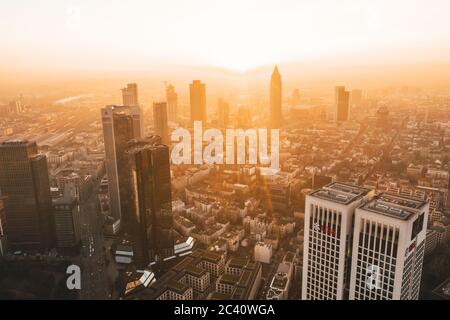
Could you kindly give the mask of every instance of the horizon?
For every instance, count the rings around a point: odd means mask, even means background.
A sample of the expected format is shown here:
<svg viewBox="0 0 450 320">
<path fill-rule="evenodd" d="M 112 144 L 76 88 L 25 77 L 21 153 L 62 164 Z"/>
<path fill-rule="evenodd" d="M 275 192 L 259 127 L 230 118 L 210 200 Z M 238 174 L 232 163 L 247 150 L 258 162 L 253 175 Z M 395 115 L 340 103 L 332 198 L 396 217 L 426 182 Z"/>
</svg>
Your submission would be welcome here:
<svg viewBox="0 0 450 320">
<path fill-rule="evenodd" d="M 3 27 L 0 32 L 4 48 L 0 67 L 10 74 L 31 73 L 93 73 L 110 72 L 138 74 L 140 70 L 151 71 L 159 73 L 171 67 L 214 68 L 232 73 L 243 74 L 274 64 L 287 65 L 300 63 L 318 65 L 324 60 L 339 65 L 368 65 L 385 64 L 390 65 L 419 64 L 430 61 L 440 64 L 450 64 L 450 24 L 442 8 L 450 5 L 444 0 L 433 0 L 433 5 L 424 0 L 388 2 L 384 0 L 376 3 L 369 1 L 344 1 L 337 3 L 326 0 L 313 2 L 285 0 L 278 4 L 268 0 L 261 1 L 231 2 L 197 0 L 186 2 L 175 0 L 166 2 L 133 0 L 126 3 L 115 2 L 57 1 L 45 0 L 38 3 L 23 0 L 4 4 L 0 17 Z"/>
</svg>

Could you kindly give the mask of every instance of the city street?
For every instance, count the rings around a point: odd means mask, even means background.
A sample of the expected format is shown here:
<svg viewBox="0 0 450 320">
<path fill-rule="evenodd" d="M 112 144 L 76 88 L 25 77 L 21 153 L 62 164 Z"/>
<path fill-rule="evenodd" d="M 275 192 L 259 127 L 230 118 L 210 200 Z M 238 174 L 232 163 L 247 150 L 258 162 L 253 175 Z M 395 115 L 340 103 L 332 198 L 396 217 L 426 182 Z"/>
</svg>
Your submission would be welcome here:
<svg viewBox="0 0 450 320">
<path fill-rule="evenodd" d="M 108 299 L 110 294 L 110 289 L 105 270 L 105 258 L 106 252 L 103 246 L 104 241 L 100 217 L 98 210 L 96 193 L 92 193 L 90 197 L 80 205 L 81 224 L 82 234 L 81 266 L 82 272 L 82 283 L 81 295 L 82 299 Z"/>
</svg>

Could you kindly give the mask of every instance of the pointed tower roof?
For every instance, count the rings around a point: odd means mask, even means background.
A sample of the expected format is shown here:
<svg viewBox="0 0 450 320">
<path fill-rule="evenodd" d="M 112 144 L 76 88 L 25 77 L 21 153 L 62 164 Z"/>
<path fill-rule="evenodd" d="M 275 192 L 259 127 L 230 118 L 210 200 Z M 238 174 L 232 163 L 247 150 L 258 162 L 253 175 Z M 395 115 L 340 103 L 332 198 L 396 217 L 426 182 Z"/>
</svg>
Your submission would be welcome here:
<svg viewBox="0 0 450 320">
<path fill-rule="evenodd" d="M 280 75 L 279 70 L 278 72 L 278 67 L 276 64 L 275 67 L 273 71 L 273 74 L 271 75 Z"/>
</svg>

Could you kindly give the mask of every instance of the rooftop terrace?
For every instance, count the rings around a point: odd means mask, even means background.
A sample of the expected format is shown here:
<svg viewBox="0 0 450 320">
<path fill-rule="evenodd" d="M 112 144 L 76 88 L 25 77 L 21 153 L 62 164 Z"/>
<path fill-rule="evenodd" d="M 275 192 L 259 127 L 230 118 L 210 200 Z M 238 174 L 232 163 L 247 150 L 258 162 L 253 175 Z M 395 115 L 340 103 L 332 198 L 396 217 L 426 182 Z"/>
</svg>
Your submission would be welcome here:
<svg viewBox="0 0 450 320">
<path fill-rule="evenodd" d="M 316 197 L 322 199 L 346 205 L 351 203 L 361 198 L 366 195 L 371 191 L 370 189 L 357 186 L 349 184 L 338 182 L 333 182 L 328 184 L 322 188 L 314 191 L 310 193 L 310 196 Z"/>
<path fill-rule="evenodd" d="M 361 209 L 373 212 L 401 220 L 407 220 L 416 213 L 420 211 L 426 204 L 426 202 L 419 200 L 391 194 L 387 193 L 382 193 L 373 198 L 372 200 L 362 206 Z"/>
</svg>

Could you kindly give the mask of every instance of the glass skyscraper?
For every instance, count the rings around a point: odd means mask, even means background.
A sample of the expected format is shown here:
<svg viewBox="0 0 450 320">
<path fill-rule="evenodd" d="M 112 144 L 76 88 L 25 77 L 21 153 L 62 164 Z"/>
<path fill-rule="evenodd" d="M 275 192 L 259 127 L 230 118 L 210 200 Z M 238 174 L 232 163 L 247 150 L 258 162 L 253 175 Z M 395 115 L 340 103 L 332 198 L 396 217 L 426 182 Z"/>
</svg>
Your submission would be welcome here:
<svg viewBox="0 0 450 320">
<path fill-rule="evenodd" d="M 130 142 L 126 151 L 129 169 L 127 182 L 129 193 L 129 203 L 125 229 L 130 235 L 133 242 L 134 259 L 137 266 L 143 267 L 154 261 L 158 262 L 173 255 L 174 248 L 173 227 L 173 220 L 171 204 L 171 191 L 170 170 L 169 149 L 166 145 L 160 144 L 160 137 L 154 136 L 148 139 Z"/>
<path fill-rule="evenodd" d="M 0 143 L 0 187 L 5 203 L 6 226 L 8 242 L 13 250 L 44 250 L 50 248 L 54 240 L 52 222 L 52 206 L 47 161 L 46 157 L 38 152 L 36 143 L 25 140 L 13 140 Z"/>
</svg>

